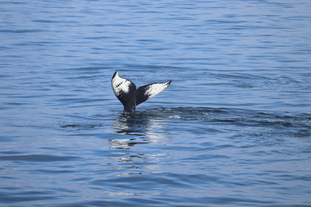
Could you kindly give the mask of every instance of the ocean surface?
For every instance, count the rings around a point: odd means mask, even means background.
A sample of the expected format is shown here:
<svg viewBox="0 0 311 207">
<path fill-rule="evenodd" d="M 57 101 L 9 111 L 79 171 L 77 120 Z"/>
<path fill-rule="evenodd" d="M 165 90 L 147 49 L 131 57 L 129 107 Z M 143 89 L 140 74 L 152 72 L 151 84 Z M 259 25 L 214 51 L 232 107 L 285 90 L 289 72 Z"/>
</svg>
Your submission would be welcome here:
<svg viewBox="0 0 311 207">
<path fill-rule="evenodd" d="M 1 0 L 0 8 L 0 207 L 30 207 L 161 206 L 187 207 L 194 206 L 311 206 L 311 1 L 303 0 L 236 0 L 232 1 L 174 0 L 170 1 L 108 0 L 51 1 L 47 0 Z M 171 85 L 163 92 L 137 107 L 137 114 L 123 114 L 123 107 L 111 89 L 111 78 L 115 71 L 119 71 L 119 75 L 133 81 L 137 87 L 154 82 L 172 81 Z"/>
</svg>

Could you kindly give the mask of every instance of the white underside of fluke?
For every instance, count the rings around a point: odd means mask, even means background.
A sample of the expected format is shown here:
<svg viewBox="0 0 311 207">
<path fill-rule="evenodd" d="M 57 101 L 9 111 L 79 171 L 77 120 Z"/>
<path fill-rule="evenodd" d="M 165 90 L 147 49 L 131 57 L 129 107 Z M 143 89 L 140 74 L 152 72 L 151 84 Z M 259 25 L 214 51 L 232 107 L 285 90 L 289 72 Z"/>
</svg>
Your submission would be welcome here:
<svg viewBox="0 0 311 207">
<path fill-rule="evenodd" d="M 125 94 L 129 92 L 129 87 L 131 83 L 132 82 L 124 78 L 122 78 L 118 75 L 118 71 L 115 76 L 112 80 L 112 87 L 114 92 L 117 97 L 119 96 L 121 92 L 125 93 Z"/>
<path fill-rule="evenodd" d="M 168 82 L 164 83 L 156 83 L 150 84 L 148 88 L 146 89 L 145 94 L 147 96 L 150 98 L 153 97 L 163 91 L 169 86 L 170 82 L 169 80 Z"/>
</svg>

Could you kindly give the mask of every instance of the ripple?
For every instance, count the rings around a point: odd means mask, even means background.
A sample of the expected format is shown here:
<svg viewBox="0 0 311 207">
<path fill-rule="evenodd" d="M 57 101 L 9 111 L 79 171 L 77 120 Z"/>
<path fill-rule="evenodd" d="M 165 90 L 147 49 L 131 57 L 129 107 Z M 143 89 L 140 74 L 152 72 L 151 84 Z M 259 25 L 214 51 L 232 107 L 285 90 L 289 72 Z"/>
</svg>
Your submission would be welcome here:
<svg viewBox="0 0 311 207">
<path fill-rule="evenodd" d="M 21 161 L 38 162 L 52 162 L 65 161 L 69 161 L 81 159 L 80 157 L 74 156 L 62 156 L 44 155 L 18 155 L 14 156 L 0 156 L 0 159 L 4 161 Z"/>
</svg>

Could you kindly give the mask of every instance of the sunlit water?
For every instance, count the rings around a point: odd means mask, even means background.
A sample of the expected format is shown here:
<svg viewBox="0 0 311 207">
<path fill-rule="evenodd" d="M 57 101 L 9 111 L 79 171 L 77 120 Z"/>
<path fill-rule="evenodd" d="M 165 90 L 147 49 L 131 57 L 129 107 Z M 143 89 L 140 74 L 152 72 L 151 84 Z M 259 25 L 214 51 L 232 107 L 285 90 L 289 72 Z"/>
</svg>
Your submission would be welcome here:
<svg viewBox="0 0 311 207">
<path fill-rule="evenodd" d="M 311 206 L 311 201 L 311 51 L 311 2 L 305 1 L 136 1 L 16 1 L 0 1 L 0 206 L 46 206 L 50 207 L 89 206 Z M 168 89 L 139 106 L 137 114 L 122 114 L 123 107 L 113 94 L 110 84 L 111 77 L 115 71 L 134 82 L 138 86 L 155 82 L 174 80 Z"/>
</svg>

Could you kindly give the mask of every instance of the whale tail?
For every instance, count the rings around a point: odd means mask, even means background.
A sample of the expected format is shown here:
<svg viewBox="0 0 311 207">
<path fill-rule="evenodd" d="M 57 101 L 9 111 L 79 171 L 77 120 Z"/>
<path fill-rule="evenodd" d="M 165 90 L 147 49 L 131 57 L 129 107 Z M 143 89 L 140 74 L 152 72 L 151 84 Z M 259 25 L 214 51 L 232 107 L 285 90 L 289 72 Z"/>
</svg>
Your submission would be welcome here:
<svg viewBox="0 0 311 207">
<path fill-rule="evenodd" d="M 169 86 L 172 81 L 172 80 L 168 81 L 164 83 L 153 83 L 142 86 L 137 89 L 136 88 L 135 84 L 131 81 L 125 78 L 123 78 L 119 76 L 117 71 L 116 71 L 113 76 L 111 81 L 112 87 L 113 90 L 116 96 L 124 106 L 124 112 L 135 112 L 136 110 L 136 106 L 142 103 L 158 94 L 164 90 Z"/>
</svg>

